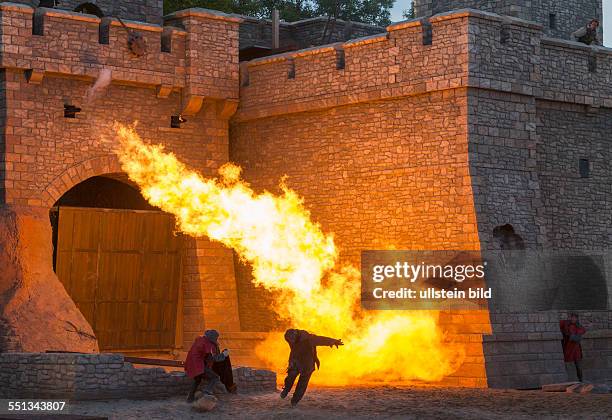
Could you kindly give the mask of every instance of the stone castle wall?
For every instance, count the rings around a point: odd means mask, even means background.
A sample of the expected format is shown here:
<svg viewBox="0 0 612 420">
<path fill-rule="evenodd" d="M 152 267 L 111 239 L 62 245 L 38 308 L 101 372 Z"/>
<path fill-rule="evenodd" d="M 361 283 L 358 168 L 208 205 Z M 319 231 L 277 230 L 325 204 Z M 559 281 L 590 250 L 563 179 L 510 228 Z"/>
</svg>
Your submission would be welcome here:
<svg viewBox="0 0 612 420">
<path fill-rule="evenodd" d="M 54 8 L 67 11 L 73 11 L 78 7 L 84 4 L 89 3 L 98 7 L 102 12 L 105 17 L 118 17 L 122 19 L 158 24 L 162 24 L 163 10 L 163 0 L 129 0 L 125 1 L 111 0 L 94 0 L 90 1 L 74 0 L 60 0 Z M 34 7 L 40 6 L 40 0 L 17 0 L 13 2 L 28 5 Z"/>
<path fill-rule="evenodd" d="M 473 10 L 438 15 L 426 21 L 410 21 L 390 26 L 386 36 L 378 36 L 253 60 L 241 68 L 241 106 L 231 125 L 230 157 L 245 166 L 245 178 L 259 188 L 274 189 L 278 179 L 286 173 L 288 184 L 299 192 L 323 228 L 333 231 L 345 260 L 356 261 L 360 249 L 394 247 L 406 249 L 479 246 L 494 250 L 493 227 L 511 222 L 529 248 L 590 249 L 595 246 L 608 246 L 609 229 L 607 193 L 612 183 L 604 165 L 609 148 L 607 116 L 612 94 L 605 82 L 611 61 L 610 50 L 544 37 L 541 25 Z M 491 313 L 491 335 L 485 335 L 486 367 L 490 386 L 529 387 L 566 377 L 560 352 L 559 313 L 523 314 L 524 322 L 512 314 L 499 314 Z M 592 363 L 608 375 L 611 366 L 605 348 L 609 348 L 609 323 L 605 320 L 585 343 Z M 590 179 L 578 181 L 578 156 L 591 156 L 594 173 Z M 470 334 L 459 322 L 442 320 L 442 326 L 464 338 Z M 251 302 L 258 293 L 241 277 L 237 278 L 239 294 L 247 293 Z M 562 191 L 569 206 L 563 209 L 555 204 Z M 458 238 L 475 238 L 470 226 L 476 217 L 477 243 Z M 518 324 L 514 338 L 508 339 L 507 325 Z M 478 357 L 474 356 L 470 377 L 477 377 Z M 460 173 L 466 173 L 470 182 L 459 185 Z M 580 201 L 588 202 L 587 208 L 573 212 Z M 532 317 L 543 326 L 529 327 Z M 253 309 L 240 305 L 241 315 Z M 527 366 L 533 368 L 531 376 L 523 374 Z M 608 311 L 592 317 L 607 319 Z M 470 319 L 476 328 L 480 328 L 478 319 Z"/>
<path fill-rule="evenodd" d="M 122 170 L 113 152 L 114 136 L 112 126 L 115 121 L 129 124 L 139 120 L 138 131 L 145 139 L 162 143 L 182 160 L 208 176 L 214 176 L 217 168 L 228 160 L 228 119 L 235 108 L 238 96 L 238 19 L 211 12 L 192 10 L 169 16 L 169 22 L 184 27 L 129 23 L 130 28 L 142 33 L 147 43 L 147 53 L 138 59 L 128 51 L 126 31 L 115 21 L 49 8 L 40 17 L 41 35 L 33 35 L 34 10 L 28 6 L 4 3 L 0 6 L 1 68 L 0 78 L 3 130 L 0 158 L 0 205 L 18 209 L 34 209 L 43 216 L 62 194 L 78 183 L 92 176 L 120 174 Z M 195 336 L 201 334 L 206 325 L 225 331 L 239 331 L 236 290 L 233 271 L 233 256 L 231 250 L 204 239 L 187 238 L 183 246 L 182 347 L 189 347 Z M 112 70 L 112 84 L 91 102 L 86 101 L 86 94 L 103 68 Z M 170 128 L 170 117 L 182 112 L 191 112 L 182 128 Z M 51 244 L 51 228 L 48 224 L 30 240 Z M 75 119 L 63 118 L 65 103 L 82 108 Z M 57 343 L 53 350 L 70 350 Z"/>
<path fill-rule="evenodd" d="M 469 173 L 467 101 L 468 37 L 467 14 L 432 20 L 433 44 L 423 45 L 424 27 L 417 21 L 390 27 L 388 34 L 251 61 L 243 69 L 240 107 L 231 126 L 230 158 L 244 166 L 244 177 L 256 188 L 276 191 L 280 176 L 287 175 L 287 185 L 302 195 L 314 219 L 328 232 L 333 232 L 344 264 L 358 264 L 361 249 L 479 249 L 472 190 Z M 448 385 L 486 386 L 481 334 L 489 329 L 486 313 L 441 314 L 441 324 L 455 340 L 464 342 L 467 352 L 466 360 L 459 372 L 444 381 Z M 245 278 L 237 277 L 239 294 L 250 296 L 240 307 L 241 319 L 253 320 L 252 312 L 263 310 L 251 303 L 265 301 Z M 339 56 L 343 57 L 343 66 L 338 66 Z"/>
<path fill-rule="evenodd" d="M 495 249 L 492 228 L 510 222 L 529 248 L 602 253 L 608 267 L 611 228 L 609 223 L 610 203 L 603 197 L 611 188 L 612 180 L 606 168 L 609 144 L 607 119 L 612 93 L 605 83 L 612 59 L 609 49 L 587 47 L 573 42 L 542 37 L 536 26 L 508 26 L 507 21 L 494 22 L 492 17 L 473 19 L 473 43 L 470 70 L 470 157 L 481 242 L 487 249 Z M 542 313 L 500 314 L 491 308 L 492 335 L 485 337 L 484 347 L 489 385 L 497 387 L 533 387 L 567 376 L 559 350 L 559 319 L 567 315 L 556 310 Z M 563 306 L 567 309 L 579 309 L 584 319 L 594 323 L 584 342 L 587 381 L 610 379 L 612 364 L 608 355 L 611 347 L 609 318 L 611 305 L 612 279 L 604 274 L 596 290 L 608 290 L 608 304 L 599 296 L 570 296 Z M 588 159 L 591 170 L 589 178 L 581 178 L 579 170 L 580 159 Z M 573 290 L 580 294 L 580 285 L 569 285 Z"/>
<path fill-rule="evenodd" d="M 573 32 L 594 18 L 598 19 L 602 22 L 603 15 L 602 0 L 571 1 L 567 0 L 562 1 L 554 0 L 535 0 L 531 1 L 515 0 L 416 0 L 415 4 L 415 16 L 420 18 L 463 8 L 473 8 L 506 16 L 510 16 L 539 23 L 543 28 L 544 33 L 548 36 L 565 39 L 569 39 Z"/>
<path fill-rule="evenodd" d="M 136 368 L 130 363 L 126 362 L 122 354 L 5 353 L 0 355 L 0 398 L 17 398 L 87 400 L 118 399 L 155 399 L 187 394 L 192 385 L 192 379 L 188 378 L 183 371 L 167 371 L 160 367 L 150 368 Z M 239 367 L 233 369 L 234 380 L 240 392 L 268 392 L 276 390 L 276 374 L 269 371 Z"/>
<path fill-rule="evenodd" d="M 52 9 L 35 11 L 29 6 L 1 3 L 0 8 L 0 104 L 4 133 L 0 138 L 0 205 L 46 211 L 68 189 L 91 176 L 121 172 L 108 142 L 111 122 L 140 120 L 139 131 L 147 139 L 160 140 L 180 158 L 209 176 L 228 159 L 241 163 L 246 179 L 257 189 L 277 190 L 279 178 L 288 174 L 287 184 L 299 193 L 325 231 L 334 232 L 344 263 L 358 264 L 361 248 L 433 249 L 494 249 L 493 227 L 511 222 L 529 248 L 565 248 L 585 251 L 610 244 L 608 150 L 612 93 L 608 78 L 612 64 L 611 51 L 542 36 L 548 30 L 534 23 L 472 10 L 448 13 L 389 26 L 387 33 L 253 60 L 238 67 L 239 18 L 195 8 L 166 17 L 167 26 L 129 22 L 130 27 L 143 33 L 149 50 L 143 58 L 134 58 L 126 47 L 126 33 L 117 21 Z M 563 377 L 556 322 L 562 314 L 496 314 L 493 307 L 490 326 L 487 313 L 441 313 L 441 324 L 453 339 L 464 342 L 468 351 L 464 366 L 444 383 L 471 386 L 533 386 Z M 270 298 L 252 287 L 246 274 L 235 269 L 231 251 L 204 239 L 191 239 L 184 246 L 182 346 L 185 350 L 204 326 L 218 328 L 228 339 L 228 346 L 246 355 L 266 335 L 244 333 L 239 330 L 266 330 L 273 318 L 256 316 Z M 611 372 L 609 311 L 583 315 L 597 320 L 592 339 L 584 341 L 592 372 Z M 84 95 L 102 69 L 112 69 L 114 83 L 96 101 L 85 103 Z M 188 121 L 181 129 L 169 128 L 170 115 L 186 112 Z M 69 103 L 84 108 L 76 119 L 63 119 L 63 106 Z M 579 178 L 579 159 L 589 160 L 590 178 Z M 522 16 L 513 2 L 496 2 L 508 8 L 500 11 Z M 41 241 L 51 241 L 50 231 L 36 232 Z M 239 112 L 228 125 L 240 98 Z"/>
<path fill-rule="evenodd" d="M 318 17 L 294 22 L 281 22 L 279 29 L 280 49 L 293 49 L 304 48 L 362 37 L 384 32 L 385 28 L 356 22 L 349 22 L 337 19 L 334 24 L 328 24 L 328 17 Z M 267 19 L 258 19 L 246 16 L 240 16 L 243 20 L 240 26 L 240 48 L 243 49 L 252 46 L 272 47 L 272 21 Z M 324 39 L 322 36 L 327 26 L 327 33 Z"/>
</svg>

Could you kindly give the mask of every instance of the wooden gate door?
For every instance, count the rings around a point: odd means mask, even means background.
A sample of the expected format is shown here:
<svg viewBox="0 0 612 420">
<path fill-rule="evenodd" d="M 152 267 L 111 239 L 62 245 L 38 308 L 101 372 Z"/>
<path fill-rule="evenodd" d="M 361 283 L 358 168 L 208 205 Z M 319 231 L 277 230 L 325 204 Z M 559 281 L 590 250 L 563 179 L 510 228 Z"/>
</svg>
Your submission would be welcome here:
<svg viewBox="0 0 612 420">
<path fill-rule="evenodd" d="M 101 350 L 169 351 L 175 348 L 178 316 L 178 305 L 181 274 L 181 237 L 174 234 L 174 217 L 161 212 L 149 211 L 62 207 L 59 211 L 56 269 L 58 277 L 96 333 Z"/>
</svg>

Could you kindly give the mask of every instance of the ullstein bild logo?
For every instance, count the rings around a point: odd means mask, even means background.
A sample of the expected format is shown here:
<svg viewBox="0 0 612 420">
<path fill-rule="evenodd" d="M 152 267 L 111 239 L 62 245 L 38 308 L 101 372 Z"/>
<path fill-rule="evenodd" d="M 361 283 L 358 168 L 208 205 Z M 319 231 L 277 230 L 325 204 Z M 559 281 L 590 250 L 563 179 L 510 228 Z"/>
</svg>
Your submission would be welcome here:
<svg viewBox="0 0 612 420">
<path fill-rule="evenodd" d="M 476 310 L 487 308 L 487 300 L 492 297 L 492 290 L 486 286 L 485 277 L 487 262 L 483 260 L 479 252 L 469 251 L 362 251 L 362 306 L 366 309 L 390 309 L 439 310 L 451 309 Z"/>
</svg>

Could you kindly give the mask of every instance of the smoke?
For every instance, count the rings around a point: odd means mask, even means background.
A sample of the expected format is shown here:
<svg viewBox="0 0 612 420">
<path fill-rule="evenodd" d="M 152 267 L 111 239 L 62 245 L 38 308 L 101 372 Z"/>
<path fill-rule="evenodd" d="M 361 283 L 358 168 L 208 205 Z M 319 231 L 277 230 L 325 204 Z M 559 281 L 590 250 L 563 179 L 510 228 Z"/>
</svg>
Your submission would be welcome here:
<svg viewBox="0 0 612 420">
<path fill-rule="evenodd" d="M 105 68 L 100 71 L 97 79 L 91 87 L 87 89 L 85 97 L 85 104 L 88 105 L 100 96 L 107 88 L 111 84 L 112 80 L 112 70 Z"/>
</svg>

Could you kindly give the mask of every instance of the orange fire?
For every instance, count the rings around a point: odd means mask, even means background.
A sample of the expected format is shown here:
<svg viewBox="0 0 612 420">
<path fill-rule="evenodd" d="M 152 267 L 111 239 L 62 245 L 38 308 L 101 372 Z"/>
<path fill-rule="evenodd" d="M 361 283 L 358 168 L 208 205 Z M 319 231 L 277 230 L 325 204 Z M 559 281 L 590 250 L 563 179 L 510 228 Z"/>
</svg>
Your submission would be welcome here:
<svg viewBox="0 0 612 420">
<path fill-rule="evenodd" d="M 345 346 L 338 350 L 323 348 L 319 351 L 322 369 L 313 376 L 312 382 L 325 385 L 361 384 L 375 382 L 396 382 L 413 380 L 438 381 L 456 370 L 464 359 L 463 347 L 445 342 L 434 312 L 364 311 L 360 308 L 360 273 L 354 266 L 340 266 L 333 236 L 322 231 L 321 226 L 313 222 L 300 196 L 281 182 L 282 195 L 276 195 L 269 192 L 257 193 L 240 177 L 241 168 L 229 163 L 219 168 L 219 178 L 207 179 L 181 162 L 161 146 L 145 144 L 133 128 L 117 125 L 119 144 L 117 151 L 123 170 L 140 186 L 143 196 L 152 204 L 176 216 L 178 229 L 192 236 L 206 236 L 235 250 L 238 256 L 252 266 L 255 283 L 275 292 L 274 310 L 294 327 L 344 340 Z M 281 333 L 274 333 L 257 348 L 257 357 L 279 373 L 286 369 L 288 348 Z"/>
</svg>

